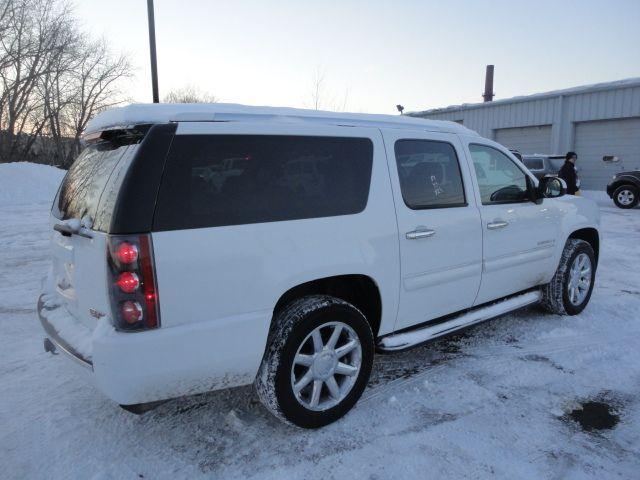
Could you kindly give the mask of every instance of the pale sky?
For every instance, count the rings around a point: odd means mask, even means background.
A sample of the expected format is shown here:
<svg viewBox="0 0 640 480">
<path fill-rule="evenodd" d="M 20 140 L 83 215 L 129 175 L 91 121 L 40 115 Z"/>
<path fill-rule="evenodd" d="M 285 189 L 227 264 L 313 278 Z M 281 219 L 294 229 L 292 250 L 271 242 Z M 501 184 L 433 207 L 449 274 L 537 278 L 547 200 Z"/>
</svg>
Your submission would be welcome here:
<svg viewBox="0 0 640 480">
<path fill-rule="evenodd" d="M 409 111 L 482 101 L 485 64 L 495 64 L 495 85 L 496 99 L 631 77 L 640 77 L 640 0 L 576 1 L 550 0 L 358 1 L 275 1 L 155 0 L 160 97 L 172 89 L 192 84 L 225 102 L 274 106 L 311 107 L 311 93 L 318 68 L 324 73 L 323 108 L 372 113 L 396 113 L 395 105 L 400 103 Z M 104 35 L 115 50 L 127 52 L 136 69 L 134 78 L 126 83 L 126 94 L 136 102 L 151 102 L 146 0 L 75 0 L 75 11 L 86 29 L 96 36 Z"/>
</svg>

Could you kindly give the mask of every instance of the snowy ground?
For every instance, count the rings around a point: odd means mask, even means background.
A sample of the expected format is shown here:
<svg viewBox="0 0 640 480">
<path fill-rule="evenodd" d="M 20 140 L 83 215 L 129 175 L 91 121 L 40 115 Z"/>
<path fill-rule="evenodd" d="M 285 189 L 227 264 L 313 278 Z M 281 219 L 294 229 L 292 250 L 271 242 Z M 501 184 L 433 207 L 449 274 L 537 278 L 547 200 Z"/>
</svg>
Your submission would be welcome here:
<svg viewBox="0 0 640 480">
<path fill-rule="evenodd" d="M 50 198 L 61 173 L 40 166 L 38 171 L 9 172 L 0 164 L 0 373 L 0 478 L 273 478 L 372 478 L 622 478 L 640 478 L 640 247 L 640 209 L 619 211 L 603 194 L 594 194 L 602 208 L 604 237 L 596 288 L 589 307 L 579 316 L 571 318 L 546 315 L 534 307 L 478 326 L 466 334 L 402 354 L 378 357 L 370 385 L 359 404 L 344 420 L 319 431 L 304 431 L 283 425 L 266 413 L 249 387 L 172 401 L 140 417 L 124 412 L 82 380 L 66 359 L 43 353 L 41 328 L 33 311 L 41 277 L 47 266 L 47 218 Z M 585 399 L 600 399 L 614 407 L 621 420 L 613 430 L 588 434 L 565 416 Z M 37 174 L 52 180 L 42 188 L 22 187 L 20 176 Z"/>
</svg>

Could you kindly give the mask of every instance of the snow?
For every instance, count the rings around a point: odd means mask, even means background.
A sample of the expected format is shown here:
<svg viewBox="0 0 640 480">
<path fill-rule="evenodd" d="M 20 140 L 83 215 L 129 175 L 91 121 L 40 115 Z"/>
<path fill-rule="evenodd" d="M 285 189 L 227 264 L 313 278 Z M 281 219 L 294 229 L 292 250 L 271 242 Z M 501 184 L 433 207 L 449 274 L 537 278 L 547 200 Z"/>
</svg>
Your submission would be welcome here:
<svg viewBox="0 0 640 480">
<path fill-rule="evenodd" d="M 216 104 L 134 104 L 109 109 L 99 114 L 89 122 L 86 129 L 86 133 L 94 133 L 105 129 L 147 123 L 165 123 L 173 121 L 244 121 L 264 123 L 304 123 L 313 122 L 319 124 L 368 126 L 396 128 L 400 127 L 474 135 L 478 133 L 454 122 L 413 118 L 408 116 L 335 112 L 279 107 L 250 106 L 235 104 L 214 103 Z"/>
<path fill-rule="evenodd" d="M 400 354 L 378 356 L 369 386 L 355 409 L 346 418 L 319 431 L 300 430 L 277 421 L 260 403 L 250 386 L 170 401 L 140 417 L 129 414 L 104 397 L 80 376 L 70 360 L 43 352 L 41 328 L 34 309 L 42 278 L 48 267 L 49 205 L 40 189 L 32 188 L 33 201 L 16 204 L 0 200 L 0 376 L 0 453 L 3 479 L 91 478 L 153 478 L 306 479 L 349 478 L 594 478 L 637 478 L 640 467 L 640 353 L 638 347 L 640 299 L 640 209 L 620 210 L 601 192 L 583 192 L 601 206 L 604 238 L 594 294 L 588 308 L 578 317 L 550 316 L 533 307 L 481 324 L 464 334 Z M 621 421 L 613 430 L 587 434 L 565 416 L 584 399 L 601 399 L 614 406 Z M 0 193 L 19 184 L 29 185 L 46 167 L 21 167 L 25 178 L 4 176 L 6 165 L 0 165 Z M 50 197 L 55 193 L 55 186 L 48 186 Z"/>
<path fill-rule="evenodd" d="M 0 163 L 0 206 L 16 205 L 46 202 L 50 204 L 66 171 L 54 167 L 26 162 L 16 162 L 14 163 Z"/>
</svg>

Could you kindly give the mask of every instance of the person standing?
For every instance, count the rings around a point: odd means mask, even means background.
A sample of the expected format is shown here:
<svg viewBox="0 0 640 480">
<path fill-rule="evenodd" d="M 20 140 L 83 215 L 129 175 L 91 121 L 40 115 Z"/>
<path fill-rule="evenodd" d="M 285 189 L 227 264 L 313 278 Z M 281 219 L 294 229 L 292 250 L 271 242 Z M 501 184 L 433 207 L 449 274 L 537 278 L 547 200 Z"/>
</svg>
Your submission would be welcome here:
<svg viewBox="0 0 640 480">
<path fill-rule="evenodd" d="M 578 159 L 576 152 L 571 151 L 566 154 L 564 163 L 558 173 L 558 177 L 564 180 L 567 186 L 567 194 L 576 195 L 579 190 L 580 184 L 577 174 L 575 163 Z"/>
</svg>

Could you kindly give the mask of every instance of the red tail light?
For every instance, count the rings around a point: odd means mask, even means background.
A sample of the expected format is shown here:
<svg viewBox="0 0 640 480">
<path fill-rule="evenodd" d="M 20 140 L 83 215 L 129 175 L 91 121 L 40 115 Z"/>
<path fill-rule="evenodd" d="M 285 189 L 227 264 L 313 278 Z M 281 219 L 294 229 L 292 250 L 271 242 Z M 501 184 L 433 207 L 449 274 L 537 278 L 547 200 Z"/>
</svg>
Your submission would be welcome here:
<svg viewBox="0 0 640 480">
<path fill-rule="evenodd" d="M 141 320 L 142 320 L 143 314 L 142 308 L 139 303 L 134 301 L 129 300 L 121 303 L 121 313 L 122 317 L 127 324 L 134 324 Z"/>
<path fill-rule="evenodd" d="M 118 261 L 122 264 L 132 264 L 136 262 L 138 258 L 138 249 L 135 244 L 124 241 L 125 242 L 120 243 L 116 250 L 115 255 Z"/>
<path fill-rule="evenodd" d="M 157 328 L 160 324 L 158 299 L 155 274 L 152 242 L 149 235 L 137 236 L 108 236 L 108 253 L 110 293 L 114 325 L 118 330 L 135 331 Z"/>
<path fill-rule="evenodd" d="M 148 328 L 154 328 L 158 326 L 158 306 L 155 281 L 155 276 L 153 262 L 153 258 L 149 236 L 140 236 L 140 242 L 141 252 L 140 267 L 142 272 L 143 278 L 153 279 L 153 281 L 147 281 L 143 282 L 143 290 L 147 316 L 146 323 Z"/>
<path fill-rule="evenodd" d="M 122 272 L 119 276 L 116 283 L 122 292 L 127 293 L 132 293 L 136 291 L 140 285 L 140 281 L 137 274 L 132 272 Z"/>
</svg>

